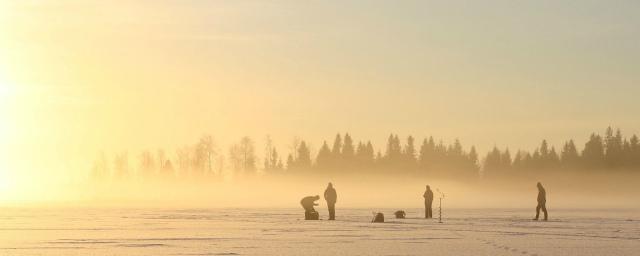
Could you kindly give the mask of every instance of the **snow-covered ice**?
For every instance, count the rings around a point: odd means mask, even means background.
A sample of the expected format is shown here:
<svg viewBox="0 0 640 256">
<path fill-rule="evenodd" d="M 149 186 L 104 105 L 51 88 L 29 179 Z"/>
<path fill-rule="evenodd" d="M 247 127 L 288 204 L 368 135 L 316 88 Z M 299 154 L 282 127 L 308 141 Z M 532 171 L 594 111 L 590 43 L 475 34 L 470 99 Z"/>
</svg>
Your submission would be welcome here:
<svg viewBox="0 0 640 256">
<path fill-rule="evenodd" d="M 65 209 L 5 208 L 0 210 L 0 255 L 525 255 L 640 255 L 640 210 L 585 210 L 549 209 L 550 222 L 531 221 L 534 213 L 532 209 L 447 209 L 443 223 L 438 223 L 437 219 L 425 220 L 421 209 L 405 209 L 408 219 L 393 219 L 393 212 L 399 209 L 337 209 L 338 221 L 304 221 L 301 209 L 124 209 Z M 370 223 L 373 211 L 385 212 L 387 223 Z M 322 216 L 326 218 L 325 209 L 320 209 Z"/>
</svg>

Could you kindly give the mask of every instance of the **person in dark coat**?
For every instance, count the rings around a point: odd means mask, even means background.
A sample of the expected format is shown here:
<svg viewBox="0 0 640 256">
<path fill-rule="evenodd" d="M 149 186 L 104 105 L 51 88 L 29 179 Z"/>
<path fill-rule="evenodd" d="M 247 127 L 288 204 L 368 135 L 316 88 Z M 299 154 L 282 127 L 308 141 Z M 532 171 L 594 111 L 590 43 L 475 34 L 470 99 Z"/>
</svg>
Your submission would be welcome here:
<svg viewBox="0 0 640 256">
<path fill-rule="evenodd" d="M 319 216 L 318 212 L 313 207 L 319 205 L 315 202 L 320 199 L 319 195 L 315 195 L 317 196 L 308 196 L 303 198 L 300 202 L 300 203 L 305 210 L 305 219 L 308 220 L 318 220 Z"/>
<path fill-rule="evenodd" d="M 315 196 L 308 196 L 303 198 L 300 202 L 300 203 L 307 213 L 308 212 L 315 212 L 314 206 L 318 206 L 319 205 L 315 202 L 321 198 L 317 195 Z"/>
<path fill-rule="evenodd" d="M 333 187 L 332 183 L 329 183 L 324 193 L 324 197 L 327 202 L 328 209 L 329 213 L 329 220 L 335 220 L 335 205 L 337 201 L 337 195 L 336 191 Z"/>
<path fill-rule="evenodd" d="M 424 200 L 425 206 L 425 218 L 433 218 L 432 214 L 432 210 L 433 194 L 432 190 L 431 190 L 429 185 L 427 185 L 426 188 L 426 190 L 423 195 L 425 202 Z"/>
<path fill-rule="evenodd" d="M 537 183 L 538 193 L 537 201 L 538 203 L 536 209 L 536 215 L 534 219 L 534 220 L 538 220 L 539 218 L 540 210 L 542 210 L 544 214 L 544 221 L 548 221 L 548 215 L 546 207 L 546 191 L 540 182 Z"/>
</svg>

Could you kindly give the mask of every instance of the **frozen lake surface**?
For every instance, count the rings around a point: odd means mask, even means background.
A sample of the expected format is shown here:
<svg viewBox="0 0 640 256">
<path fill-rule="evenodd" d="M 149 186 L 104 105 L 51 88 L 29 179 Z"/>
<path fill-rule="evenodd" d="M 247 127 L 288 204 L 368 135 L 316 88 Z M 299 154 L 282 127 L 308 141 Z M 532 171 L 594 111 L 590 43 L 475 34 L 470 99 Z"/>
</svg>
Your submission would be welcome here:
<svg viewBox="0 0 640 256">
<path fill-rule="evenodd" d="M 420 218 L 424 212 L 420 209 L 407 209 L 407 219 L 394 219 L 392 214 L 396 209 L 377 209 L 385 213 L 387 223 L 371 223 L 372 209 L 337 209 L 338 221 L 304 221 L 302 209 L 196 209 L 174 210 L 152 209 L 30 209 L 2 208 L 0 212 L 0 255 L 428 255 L 613 255 L 640 255 L 640 210 L 550 210 L 551 221 L 532 221 L 532 209 L 452 209 L 447 211 L 444 223 Z M 322 217 L 326 218 L 326 210 L 320 208 Z"/>
</svg>

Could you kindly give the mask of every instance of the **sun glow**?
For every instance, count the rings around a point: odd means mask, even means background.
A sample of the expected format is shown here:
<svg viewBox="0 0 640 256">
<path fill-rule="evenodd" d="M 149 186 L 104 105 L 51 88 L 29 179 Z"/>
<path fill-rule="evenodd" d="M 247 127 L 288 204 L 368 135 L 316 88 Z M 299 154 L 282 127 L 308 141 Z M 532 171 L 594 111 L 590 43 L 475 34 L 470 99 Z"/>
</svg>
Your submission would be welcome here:
<svg viewBox="0 0 640 256">
<path fill-rule="evenodd" d="M 6 80 L 6 75 L 5 77 L 3 69 L 0 65 L 0 98 L 9 94 L 11 90 L 11 88 L 9 84 Z"/>
<path fill-rule="evenodd" d="M 11 139 L 10 130 L 10 114 L 11 108 L 9 103 L 13 88 L 9 82 L 7 82 L 6 77 L 3 72 L 4 70 L 0 69 L 0 201 L 6 200 L 10 198 L 14 187 L 13 182 L 14 180 L 11 176 L 8 164 L 9 156 L 9 143 Z"/>
<path fill-rule="evenodd" d="M 13 192 L 13 186 L 11 180 L 12 180 L 7 170 L 2 167 L 0 167 L 0 178 L 0 201 L 9 199 L 9 195 L 10 197 L 12 190 Z"/>
<path fill-rule="evenodd" d="M 8 85 L 1 82 L 0 83 L 0 96 L 4 96 L 9 94 L 9 91 L 10 89 Z"/>
</svg>

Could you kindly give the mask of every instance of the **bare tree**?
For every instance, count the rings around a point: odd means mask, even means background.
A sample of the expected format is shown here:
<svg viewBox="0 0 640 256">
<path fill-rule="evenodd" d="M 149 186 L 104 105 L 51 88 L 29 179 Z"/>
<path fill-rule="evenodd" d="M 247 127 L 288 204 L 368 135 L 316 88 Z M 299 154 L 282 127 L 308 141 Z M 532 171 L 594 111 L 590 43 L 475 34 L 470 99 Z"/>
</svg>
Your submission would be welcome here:
<svg viewBox="0 0 640 256">
<path fill-rule="evenodd" d="M 152 176 L 155 174 L 156 168 L 154 157 L 150 151 L 144 151 L 140 156 L 140 171 L 143 176 Z"/>
<path fill-rule="evenodd" d="M 114 158 L 114 174 L 115 178 L 120 179 L 126 178 L 129 174 L 129 167 L 128 154 L 127 152 L 123 152 L 119 154 L 117 154 Z"/>
<path fill-rule="evenodd" d="M 188 146 L 186 146 L 181 148 L 176 151 L 177 159 L 178 170 L 181 176 L 182 175 L 187 175 L 190 173 L 190 169 L 192 161 L 192 149 Z"/>
<path fill-rule="evenodd" d="M 215 144 L 212 137 L 207 135 L 202 137 L 196 147 L 195 157 L 194 164 L 197 170 L 202 174 L 213 174 L 213 161 L 217 153 L 215 149 Z"/>
<path fill-rule="evenodd" d="M 160 149 L 159 148 L 156 155 L 156 159 L 158 162 L 158 169 L 161 170 L 163 169 L 166 161 L 167 160 L 166 155 L 164 150 Z"/>
<path fill-rule="evenodd" d="M 299 137 L 295 136 L 292 140 L 291 144 L 290 145 L 290 151 L 292 152 L 291 154 L 293 159 L 297 159 L 298 157 L 298 149 L 300 145 L 302 140 Z"/>
<path fill-rule="evenodd" d="M 241 139 L 239 143 L 231 146 L 230 151 L 230 156 L 229 156 L 233 169 L 242 173 L 251 172 L 256 171 L 256 158 L 255 153 L 254 142 L 250 138 L 245 136 Z"/>
<path fill-rule="evenodd" d="M 100 152 L 100 153 L 94 162 L 92 170 L 91 175 L 92 180 L 97 181 L 104 181 L 109 175 L 109 170 L 107 158 L 105 153 L 104 152 Z"/>
<path fill-rule="evenodd" d="M 265 141 L 265 151 L 264 166 L 264 170 L 267 171 L 273 170 L 275 168 L 275 164 L 272 161 L 274 150 L 273 143 L 271 137 L 267 134 Z"/>
</svg>

